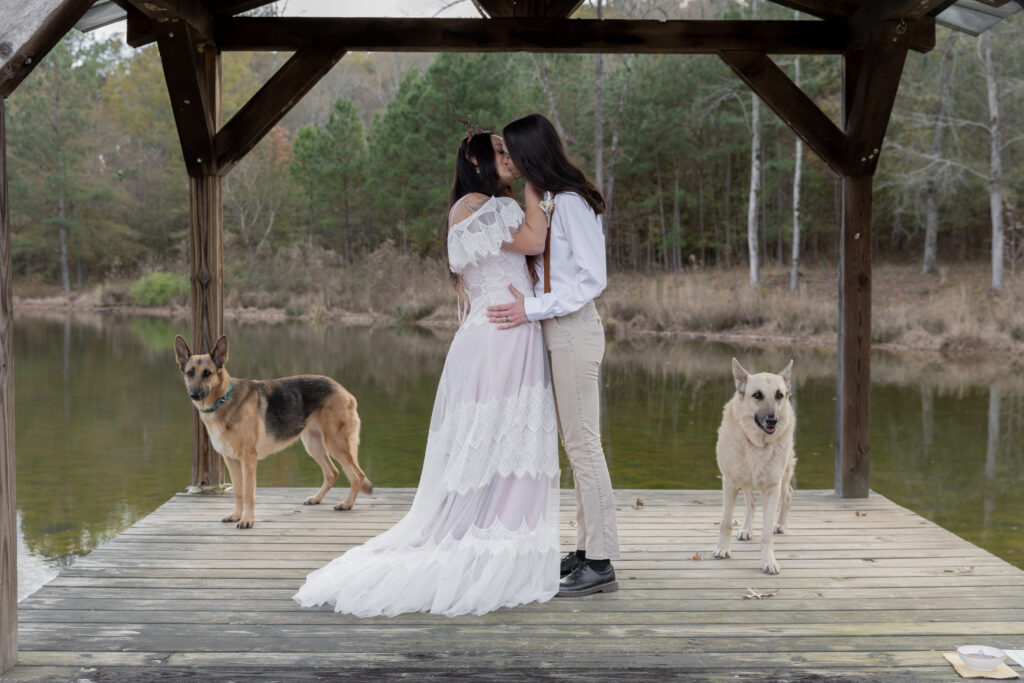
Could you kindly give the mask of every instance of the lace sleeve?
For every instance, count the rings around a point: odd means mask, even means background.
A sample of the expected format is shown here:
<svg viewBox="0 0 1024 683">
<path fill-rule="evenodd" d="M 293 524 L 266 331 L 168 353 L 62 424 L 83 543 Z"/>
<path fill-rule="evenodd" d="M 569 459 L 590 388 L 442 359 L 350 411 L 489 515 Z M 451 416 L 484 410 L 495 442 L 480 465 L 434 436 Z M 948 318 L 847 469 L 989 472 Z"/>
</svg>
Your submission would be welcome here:
<svg viewBox="0 0 1024 683">
<path fill-rule="evenodd" d="M 503 197 L 492 197 L 469 216 L 451 227 L 449 231 L 447 245 L 451 270 L 459 274 L 469 265 L 479 262 L 482 258 L 499 253 L 503 243 L 512 241 L 514 235 L 520 228 L 525 216 L 515 199 Z"/>
</svg>

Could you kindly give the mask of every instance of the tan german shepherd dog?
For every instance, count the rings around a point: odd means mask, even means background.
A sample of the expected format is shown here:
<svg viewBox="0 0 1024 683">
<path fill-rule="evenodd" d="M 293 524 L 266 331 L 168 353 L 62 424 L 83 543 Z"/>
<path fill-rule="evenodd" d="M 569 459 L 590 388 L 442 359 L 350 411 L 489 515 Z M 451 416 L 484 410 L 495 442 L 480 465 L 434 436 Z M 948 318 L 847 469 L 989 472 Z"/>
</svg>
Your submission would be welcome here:
<svg viewBox="0 0 1024 683">
<path fill-rule="evenodd" d="M 743 523 L 736 535 L 737 540 L 750 540 L 755 510 L 754 490 L 760 490 L 762 503 L 762 533 L 760 543 L 762 571 L 768 574 L 779 574 L 780 568 L 774 554 L 772 533 L 785 534 L 793 489 L 791 483 L 795 468 L 794 438 L 796 418 L 790 403 L 792 359 L 779 374 L 765 373 L 749 374 L 734 357 L 732 363 L 736 392 L 724 408 L 716 446 L 717 461 L 722 475 L 723 509 L 719 538 L 713 557 L 720 559 L 729 558 L 733 512 L 738 492 L 743 491 L 746 510 Z"/>
<path fill-rule="evenodd" d="M 253 527 L 257 461 L 283 449 L 300 437 L 306 450 L 322 469 L 324 480 L 318 492 L 303 502 L 309 505 L 319 504 L 340 473 L 330 458 L 337 460 L 352 486 L 347 499 L 335 506 L 336 511 L 352 509 L 359 491 L 372 492 L 372 484 L 358 464 L 360 424 L 355 397 L 334 380 L 324 376 L 304 375 L 263 381 L 231 378 L 225 367 L 228 357 L 228 338 L 222 335 L 209 354 L 194 354 L 181 336 L 175 336 L 174 348 L 189 396 L 199 413 L 213 446 L 222 456 L 229 470 L 235 497 L 235 508 L 222 522 L 237 522 L 236 527 L 244 529 Z"/>
</svg>

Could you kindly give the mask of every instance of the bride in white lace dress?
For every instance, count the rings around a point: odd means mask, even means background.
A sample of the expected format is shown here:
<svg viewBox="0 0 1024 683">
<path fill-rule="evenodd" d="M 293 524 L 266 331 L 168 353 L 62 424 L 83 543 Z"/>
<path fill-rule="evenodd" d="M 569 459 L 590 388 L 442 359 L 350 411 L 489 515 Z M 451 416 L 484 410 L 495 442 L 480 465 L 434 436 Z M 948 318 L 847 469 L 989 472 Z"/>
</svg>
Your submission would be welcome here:
<svg viewBox="0 0 1024 683">
<path fill-rule="evenodd" d="M 547 226 L 536 191 L 527 187 L 527 215 L 505 192 L 512 181 L 501 139 L 478 128 L 460 143 L 447 232 L 447 251 L 453 280 L 464 287 L 471 306 L 453 340 L 441 376 L 430 425 L 422 473 L 411 509 L 394 527 L 311 573 L 293 599 L 307 607 L 332 603 L 336 611 L 365 617 L 423 611 L 448 615 L 481 614 L 500 608 L 551 599 L 559 589 L 558 470 L 556 419 L 545 348 L 539 323 L 530 323 L 504 332 L 487 323 L 487 305 L 511 301 L 509 282 L 521 291 L 531 291 L 533 278 L 524 255 L 542 252 Z"/>
</svg>

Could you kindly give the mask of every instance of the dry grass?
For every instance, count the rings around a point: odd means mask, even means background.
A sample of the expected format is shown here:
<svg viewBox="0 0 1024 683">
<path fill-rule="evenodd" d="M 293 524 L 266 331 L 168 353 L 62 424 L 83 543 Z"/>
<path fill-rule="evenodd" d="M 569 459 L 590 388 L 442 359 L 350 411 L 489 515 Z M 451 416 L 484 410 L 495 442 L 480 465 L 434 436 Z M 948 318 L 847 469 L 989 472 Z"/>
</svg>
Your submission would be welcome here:
<svg viewBox="0 0 1024 683">
<path fill-rule="evenodd" d="M 609 331 L 621 337 L 657 334 L 757 341 L 805 342 L 834 346 L 837 326 L 837 273 L 833 267 L 806 268 L 796 294 L 788 290 L 788 270 L 765 268 L 758 289 L 749 288 L 747 269 L 695 269 L 669 274 L 612 273 L 607 291 L 597 302 Z M 225 302 L 228 312 L 256 318 L 268 316 L 359 320 L 456 326 L 455 296 L 442 261 L 403 253 L 389 242 L 350 266 L 335 252 L 296 246 L 259 259 L 237 252 L 225 266 Z M 1024 275 L 1008 274 L 1003 292 L 991 291 L 988 264 L 964 264 L 943 268 L 938 276 L 921 276 L 916 265 L 876 264 L 873 275 L 872 342 L 878 348 L 969 353 L 1024 353 Z M 126 283 L 109 283 L 65 298 L 55 287 L 21 282 L 15 284 L 19 304 L 40 307 L 81 309 L 130 305 Z"/>
<path fill-rule="evenodd" d="M 803 272 L 797 293 L 788 291 L 788 272 L 778 269 L 763 271 L 759 288 L 750 288 L 746 268 L 726 270 L 693 270 L 667 275 L 614 274 L 600 304 L 608 325 L 618 334 L 653 332 L 684 335 L 727 336 L 743 335 L 833 344 L 836 336 L 838 285 L 835 270 L 820 268 Z M 921 276 L 915 266 L 886 264 L 876 265 L 873 278 L 872 340 L 876 347 L 971 353 L 1024 353 L 1024 277 L 1008 277 L 1003 292 L 990 290 L 989 271 L 984 265 L 970 264 L 946 268 L 937 276 Z"/>
</svg>

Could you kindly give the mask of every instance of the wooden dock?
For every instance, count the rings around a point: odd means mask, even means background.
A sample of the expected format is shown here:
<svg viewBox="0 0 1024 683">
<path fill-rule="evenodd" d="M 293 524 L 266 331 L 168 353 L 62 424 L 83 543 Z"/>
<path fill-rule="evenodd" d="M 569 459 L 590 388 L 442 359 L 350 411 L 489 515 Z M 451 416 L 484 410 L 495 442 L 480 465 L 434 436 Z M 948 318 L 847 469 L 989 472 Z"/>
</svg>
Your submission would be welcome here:
<svg viewBox="0 0 1024 683">
<path fill-rule="evenodd" d="M 757 542 L 733 543 L 733 560 L 711 560 L 720 514 L 719 491 L 617 491 L 622 556 L 615 564 L 621 588 L 619 593 L 572 600 L 560 599 L 476 617 L 451 618 L 422 614 L 364 619 L 299 608 L 290 598 L 307 573 L 400 519 L 412 501 L 411 489 L 386 489 L 361 498 L 351 513 L 301 505 L 306 489 L 258 489 L 255 529 L 243 531 L 218 520 L 231 509 L 230 496 L 177 496 L 74 565 L 19 605 L 19 661 L 3 680 L 160 680 L 173 678 L 300 680 L 446 679 L 455 676 L 499 680 L 820 679 L 958 680 L 941 654 L 962 644 L 979 643 L 1011 648 L 1024 647 L 1024 572 L 874 493 L 868 499 L 838 500 L 831 491 L 798 491 L 794 499 L 790 533 L 775 540 L 782 575 L 760 574 Z M 566 549 L 574 542 L 572 492 L 563 492 L 562 527 Z M 747 600 L 748 588 L 777 595 Z"/>
</svg>

